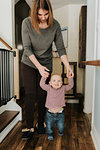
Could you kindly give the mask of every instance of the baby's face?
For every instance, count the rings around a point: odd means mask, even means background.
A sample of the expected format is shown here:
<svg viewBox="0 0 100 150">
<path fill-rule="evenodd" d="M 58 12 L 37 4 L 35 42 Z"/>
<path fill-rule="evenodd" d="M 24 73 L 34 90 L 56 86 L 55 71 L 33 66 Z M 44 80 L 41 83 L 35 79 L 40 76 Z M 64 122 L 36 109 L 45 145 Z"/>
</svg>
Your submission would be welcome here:
<svg viewBox="0 0 100 150">
<path fill-rule="evenodd" d="M 50 82 L 49 82 L 52 87 L 56 89 L 60 88 L 62 85 L 62 80 L 61 76 L 57 75 L 53 75 L 50 80 Z"/>
</svg>

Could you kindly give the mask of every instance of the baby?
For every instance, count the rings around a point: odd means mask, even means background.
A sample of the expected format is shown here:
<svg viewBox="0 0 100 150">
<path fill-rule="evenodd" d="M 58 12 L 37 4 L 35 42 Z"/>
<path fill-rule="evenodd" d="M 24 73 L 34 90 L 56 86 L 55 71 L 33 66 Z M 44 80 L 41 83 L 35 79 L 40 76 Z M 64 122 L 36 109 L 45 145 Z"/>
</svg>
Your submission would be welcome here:
<svg viewBox="0 0 100 150">
<path fill-rule="evenodd" d="M 46 78 L 41 77 L 40 85 L 43 90 L 47 91 L 47 95 L 45 107 L 47 108 L 46 117 L 46 123 L 47 135 L 49 140 L 53 140 L 53 128 L 55 123 L 56 123 L 56 127 L 57 127 L 59 132 L 59 136 L 62 136 L 64 131 L 65 124 L 64 123 L 64 108 L 63 108 L 65 105 L 65 101 L 64 97 L 65 95 L 65 91 L 70 91 L 68 90 L 72 89 L 73 85 L 73 79 L 70 75 L 68 78 L 68 84 L 66 85 L 62 85 L 62 79 L 60 75 L 56 74 L 55 74 L 51 76 L 49 84 L 46 84 Z"/>
</svg>

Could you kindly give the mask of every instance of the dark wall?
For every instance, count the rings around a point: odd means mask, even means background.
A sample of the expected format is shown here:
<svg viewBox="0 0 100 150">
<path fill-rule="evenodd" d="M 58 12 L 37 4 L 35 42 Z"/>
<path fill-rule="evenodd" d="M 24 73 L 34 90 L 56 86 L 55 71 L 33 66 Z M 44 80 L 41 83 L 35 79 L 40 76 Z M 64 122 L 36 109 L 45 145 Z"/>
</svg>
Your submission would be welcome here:
<svg viewBox="0 0 100 150">
<path fill-rule="evenodd" d="M 22 43 L 21 36 L 21 28 L 22 20 L 28 16 L 29 16 L 30 8 L 26 2 L 25 0 L 20 0 L 15 6 L 15 43 L 17 48 L 17 45 Z"/>
<path fill-rule="evenodd" d="M 16 49 L 18 45 L 21 44 L 22 45 L 21 31 L 21 27 L 23 19 L 29 16 L 30 11 L 30 7 L 28 5 L 25 0 L 20 0 L 15 6 L 15 43 Z M 19 76 L 20 80 L 19 78 L 20 82 L 19 80 L 20 86 L 20 97 L 24 96 L 23 95 L 24 90 L 21 76 L 21 59 L 23 51 L 23 49 L 21 50 L 19 50 Z"/>
<path fill-rule="evenodd" d="M 85 66 L 79 63 L 82 61 L 85 61 L 86 59 L 86 32 L 87 28 L 86 30 L 87 22 L 87 6 L 82 6 L 81 9 L 79 20 L 79 50 L 78 55 L 79 67 L 84 68 Z"/>
</svg>

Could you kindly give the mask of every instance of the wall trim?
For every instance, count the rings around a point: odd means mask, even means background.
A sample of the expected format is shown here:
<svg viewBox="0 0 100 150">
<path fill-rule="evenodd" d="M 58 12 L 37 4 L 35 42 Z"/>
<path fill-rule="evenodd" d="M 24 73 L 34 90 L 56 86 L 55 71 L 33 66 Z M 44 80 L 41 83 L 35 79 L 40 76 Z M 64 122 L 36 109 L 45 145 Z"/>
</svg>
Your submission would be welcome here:
<svg viewBox="0 0 100 150">
<path fill-rule="evenodd" d="M 96 149 L 96 150 L 100 150 L 100 137 L 94 125 L 92 125 L 91 135 L 94 143 L 94 145 Z"/>
</svg>

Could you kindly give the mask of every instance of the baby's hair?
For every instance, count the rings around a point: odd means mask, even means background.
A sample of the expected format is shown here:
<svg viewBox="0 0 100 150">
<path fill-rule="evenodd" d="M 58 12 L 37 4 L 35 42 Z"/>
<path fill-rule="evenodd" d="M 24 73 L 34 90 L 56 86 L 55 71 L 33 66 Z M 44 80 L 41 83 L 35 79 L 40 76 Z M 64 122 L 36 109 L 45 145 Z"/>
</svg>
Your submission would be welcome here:
<svg viewBox="0 0 100 150">
<path fill-rule="evenodd" d="M 61 76 L 61 74 L 56 73 L 52 73 L 51 76 L 52 76 L 56 75 Z"/>
<path fill-rule="evenodd" d="M 62 80 L 62 78 L 61 74 L 56 73 L 52 73 L 51 76 L 50 80 L 53 76 L 55 76 L 56 75 L 61 77 Z"/>
</svg>

